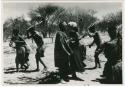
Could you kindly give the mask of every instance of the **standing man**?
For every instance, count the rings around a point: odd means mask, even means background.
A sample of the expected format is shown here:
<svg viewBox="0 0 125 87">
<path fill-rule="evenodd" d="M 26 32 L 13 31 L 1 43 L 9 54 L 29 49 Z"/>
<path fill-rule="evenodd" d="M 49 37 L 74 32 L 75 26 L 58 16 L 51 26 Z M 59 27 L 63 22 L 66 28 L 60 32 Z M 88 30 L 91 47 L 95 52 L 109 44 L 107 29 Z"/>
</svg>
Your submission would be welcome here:
<svg viewBox="0 0 125 87">
<path fill-rule="evenodd" d="M 35 27 L 32 27 L 28 29 L 27 32 L 27 36 L 28 38 L 32 38 L 35 42 L 37 46 L 36 53 L 35 58 L 36 56 L 36 64 L 37 66 L 36 71 L 39 71 L 39 62 L 44 66 L 44 70 L 48 69 L 47 68 L 47 67 L 43 61 L 42 61 L 41 57 L 44 57 L 44 51 L 43 44 L 44 46 L 43 38 L 35 32 Z M 31 36 L 29 36 L 30 33 Z"/>
<path fill-rule="evenodd" d="M 65 22 L 61 22 L 59 25 L 60 30 L 57 32 L 55 41 L 54 56 L 55 63 L 55 67 L 58 67 L 59 68 L 60 78 L 61 76 L 61 81 L 69 82 L 67 81 L 69 81 L 68 77 L 69 71 L 69 59 L 68 59 L 71 53 L 71 51 L 67 43 L 67 37 L 66 32 L 65 34 L 67 24 Z"/>
<path fill-rule="evenodd" d="M 97 65 L 100 69 L 101 67 L 101 65 L 99 61 L 99 57 L 98 57 L 101 52 L 101 47 L 100 49 L 101 43 L 101 39 L 98 32 L 96 32 L 95 27 L 95 25 L 93 25 L 88 28 L 90 33 L 94 34 L 92 35 L 89 34 L 90 37 L 93 37 L 94 41 L 93 39 L 92 45 L 91 43 L 89 46 L 90 47 L 95 43 L 97 47 L 95 51 L 95 56 L 94 54 L 95 60 L 95 67 L 93 68 L 97 68 Z"/>
</svg>

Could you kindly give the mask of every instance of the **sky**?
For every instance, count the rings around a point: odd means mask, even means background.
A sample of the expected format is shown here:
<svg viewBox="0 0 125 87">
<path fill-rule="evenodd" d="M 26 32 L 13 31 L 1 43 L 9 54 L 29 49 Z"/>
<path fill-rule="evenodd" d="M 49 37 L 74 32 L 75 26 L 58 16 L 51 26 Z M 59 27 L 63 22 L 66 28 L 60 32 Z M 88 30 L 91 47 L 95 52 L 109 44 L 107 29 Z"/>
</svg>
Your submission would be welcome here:
<svg viewBox="0 0 125 87">
<path fill-rule="evenodd" d="M 65 2 L 61 3 L 50 3 L 51 4 L 57 5 L 65 8 L 73 8 L 78 7 L 82 9 L 82 10 L 87 9 L 92 9 L 97 11 L 98 12 L 94 15 L 100 19 L 107 14 L 112 12 L 115 13 L 122 9 L 122 4 L 118 2 L 116 3 L 117 2 L 108 3 L 110 2 L 105 2 L 101 3 L 103 2 L 94 3 L 96 2 L 92 3 L 81 3 L 77 2 L 78 3 L 67 2 L 63 3 Z M 4 3 L 3 6 L 3 21 L 4 21 L 9 18 L 15 18 L 23 15 L 27 21 L 28 19 L 29 21 L 29 17 L 28 14 L 31 9 L 34 9 L 38 7 L 39 6 L 45 5 L 49 3 L 47 3 L 43 2 L 38 3 L 34 2 L 36 3 L 32 2 L 34 3 L 29 2 L 31 3 L 26 2 L 22 3 L 14 2 L 16 3 L 12 2 L 14 3 Z"/>
</svg>

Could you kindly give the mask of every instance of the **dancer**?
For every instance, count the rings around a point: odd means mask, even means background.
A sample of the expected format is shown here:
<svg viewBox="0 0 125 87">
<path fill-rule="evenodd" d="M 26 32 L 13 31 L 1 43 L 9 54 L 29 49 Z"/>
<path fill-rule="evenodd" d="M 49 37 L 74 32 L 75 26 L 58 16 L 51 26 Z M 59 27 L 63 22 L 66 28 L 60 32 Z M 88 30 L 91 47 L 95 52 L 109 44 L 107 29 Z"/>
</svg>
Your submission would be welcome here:
<svg viewBox="0 0 125 87">
<path fill-rule="evenodd" d="M 97 47 L 95 51 L 95 55 L 94 56 L 95 60 L 95 64 L 94 68 L 98 68 L 97 67 L 101 68 L 101 63 L 100 65 L 99 57 L 98 57 L 101 52 L 102 49 L 100 48 L 101 44 L 101 39 L 98 32 L 95 30 L 95 25 L 94 24 L 88 28 L 89 32 L 93 34 L 91 35 L 89 34 L 90 37 L 93 37 L 94 40 L 93 41 L 89 46 L 90 47 L 95 43 Z"/>
<path fill-rule="evenodd" d="M 36 27 L 30 27 L 27 31 L 27 36 L 28 38 L 32 38 L 35 42 L 37 46 L 35 57 L 36 57 L 36 64 L 37 66 L 36 71 L 39 71 L 39 62 L 44 66 L 44 70 L 48 69 L 47 68 L 47 67 L 43 61 L 42 61 L 41 57 L 44 57 L 44 47 L 43 49 L 44 42 L 42 37 L 36 33 L 35 28 Z M 31 36 L 30 37 L 30 35 L 31 35 Z"/>
</svg>

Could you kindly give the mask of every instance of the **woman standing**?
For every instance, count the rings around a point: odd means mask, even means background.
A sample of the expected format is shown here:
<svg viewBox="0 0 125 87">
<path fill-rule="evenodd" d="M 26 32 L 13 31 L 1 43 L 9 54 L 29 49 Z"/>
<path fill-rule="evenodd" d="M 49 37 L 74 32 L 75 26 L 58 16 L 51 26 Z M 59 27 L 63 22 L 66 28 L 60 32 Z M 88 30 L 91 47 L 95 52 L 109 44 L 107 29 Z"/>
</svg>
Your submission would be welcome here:
<svg viewBox="0 0 125 87">
<path fill-rule="evenodd" d="M 73 78 L 77 78 L 76 73 L 77 72 L 83 72 L 84 70 L 85 65 L 82 60 L 82 54 L 80 49 L 79 42 L 78 28 L 76 23 L 74 22 L 69 22 L 68 24 L 69 32 L 70 42 L 69 40 L 69 45 L 71 48 L 73 52 L 73 53 L 70 57 L 70 61 L 71 73 Z"/>
</svg>

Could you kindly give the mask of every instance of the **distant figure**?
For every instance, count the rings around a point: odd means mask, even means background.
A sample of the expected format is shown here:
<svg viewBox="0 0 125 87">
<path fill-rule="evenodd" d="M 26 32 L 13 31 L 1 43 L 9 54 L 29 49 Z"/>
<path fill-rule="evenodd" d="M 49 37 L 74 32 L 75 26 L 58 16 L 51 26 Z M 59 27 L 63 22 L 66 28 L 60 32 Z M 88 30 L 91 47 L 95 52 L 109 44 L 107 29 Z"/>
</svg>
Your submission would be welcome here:
<svg viewBox="0 0 125 87">
<path fill-rule="evenodd" d="M 83 72 L 84 71 L 85 63 L 84 65 L 83 61 L 82 57 L 83 58 L 82 56 L 84 55 L 82 55 L 79 43 L 79 39 L 78 30 L 77 23 L 75 22 L 70 22 L 68 23 L 69 33 L 69 39 L 70 37 L 69 45 L 73 52 L 73 53 L 70 57 L 70 66 L 71 70 L 72 78 L 77 79 L 78 78 L 76 74 L 76 72 Z"/>
<path fill-rule="evenodd" d="M 39 35 L 36 33 L 35 28 L 36 27 L 32 27 L 28 29 L 27 32 L 27 36 L 28 38 L 32 38 L 35 42 L 37 46 L 36 53 L 35 58 L 36 56 L 36 64 L 37 66 L 36 71 L 39 71 L 39 62 L 44 66 L 44 70 L 48 69 L 47 68 L 47 67 L 43 61 L 42 61 L 41 57 L 44 57 L 44 51 L 43 44 L 44 46 L 43 38 Z"/>
<path fill-rule="evenodd" d="M 97 67 L 101 68 L 101 63 L 100 65 L 99 57 L 98 57 L 101 52 L 101 48 L 100 47 L 101 43 L 101 39 L 98 32 L 96 32 L 95 27 L 95 25 L 91 26 L 88 28 L 90 33 L 92 33 L 92 35 L 89 34 L 90 37 L 93 37 L 94 40 L 93 41 L 89 46 L 90 47 L 95 43 L 97 47 L 95 51 L 94 58 L 95 56 L 95 67 L 93 68 L 97 68 Z"/>
<path fill-rule="evenodd" d="M 29 66 L 28 63 L 29 59 L 28 59 L 30 51 L 30 50 L 26 43 L 23 39 L 19 34 L 19 30 L 17 29 L 13 29 L 12 36 L 9 46 L 12 47 L 14 47 L 16 50 L 16 61 L 15 59 L 16 65 L 17 70 L 18 72 L 19 64 L 21 64 L 21 68 L 23 69 L 24 67 L 25 71 Z M 15 44 L 15 46 L 13 46 L 13 41 Z"/>
<path fill-rule="evenodd" d="M 58 67 L 59 69 L 59 71 L 62 83 L 63 82 L 68 82 L 69 80 L 68 76 L 69 72 L 69 57 L 71 54 L 71 50 L 68 45 L 67 42 L 67 36 L 65 32 L 66 32 L 66 28 L 67 24 L 65 22 L 61 22 L 59 25 L 60 30 L 57 32 L 55 40 L 54 56 L 55 63 L 55 67 Z"/>
</svg>

